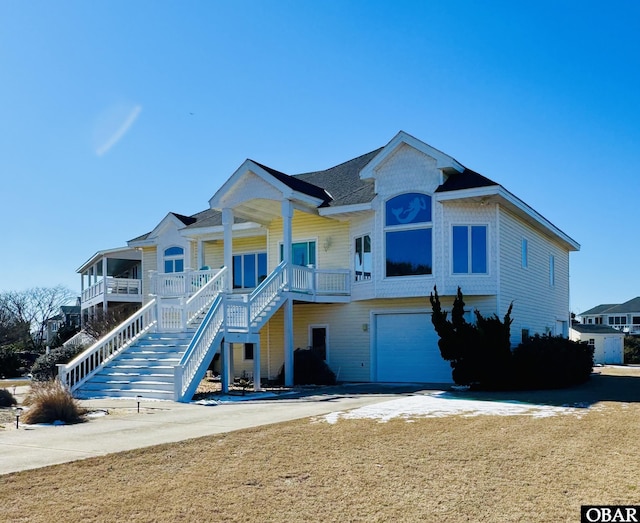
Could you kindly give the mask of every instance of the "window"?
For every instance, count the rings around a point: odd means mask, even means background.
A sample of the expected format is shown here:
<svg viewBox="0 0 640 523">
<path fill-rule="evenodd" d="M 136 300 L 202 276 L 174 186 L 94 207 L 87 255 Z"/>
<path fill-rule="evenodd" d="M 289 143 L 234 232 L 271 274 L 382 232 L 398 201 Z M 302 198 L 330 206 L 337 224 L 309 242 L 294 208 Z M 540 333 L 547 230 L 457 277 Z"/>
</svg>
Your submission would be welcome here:
<svg viewBox="0 0 640 523">
<path fill-rule="evenodd" d="M 244 346 L 244 359 L 247 360 L 253 360 L 254 358 L 254 344 L 252 343 L 245 343 Z"/>
<path fill-rule="evenodd" d="M 355 238 L 355 250 L 354 248 L 355 256 L 354 263 L 355 281 L 370 280 L 371 278 L 372 265 L 371 240 L 369 234 Z"/>
<path fill-rule="evenodd" d="M 591 338 L 588 341 L 588 345 L 593 346 L 595 345 L 595 339 Z"/>
<path fill-rule="evenodd" d="M 528 342 L 530 337 L 529 330 L 530 329 L 521 329 L 521 342 L 524 343 Z"/>
<path fill-rule="evenodd" d="M 453 274 L 487 274 L 487 226 L 483 225 L 475 226 L 453 226 L 452 233 L 453 257 Z"/>
<path fill-rule="evenodd" d="M 527 268 L 528 266 L 528 240 L 524 238 L 522 239 L 521 252 L 521 258 L 522 268 Z"/>
<path fill-rule="evenodd" d="M 386 202 L 385 225 L 386 277 L 406 276 L 432 274 L 432 227 L 431 196 L 418 193 L 407 193 L 394 197 Z"/>
<path fill-rule="evenodd" d="M 233 288 L 255 288 L 267 277 L 267 253 L 250 253 L 249 254 L 237 255 L 233 255 Z"/>
<path fill-rule="evenodd" d="M 550 286 L 554 286 L 555 284 L 555 257 L 552 255 L 550 255 L 549 260 L 549 276 Z"/>
<path fill-rule="evenodd" d="M 633 316 L 632 319 L 632 324 L 635 325 L 640 325 L 640 316 Z"/>
<path fill-rule="evenodd" d="M 608 320 L 609 325 L 626 325 L 627 323 L 627 317 L 625 316 L 610 316 L 609 315 Z"/>
<path fill-rule="evenodd" d="M 170 247 L 164 251 L 164 273 L 184 272 L 184 249 L 180 247 Z"/>
<path fill-rule="evenodd" d="M 292 243 L 292 251 L 291 260 L 294 265 L 306 266 L 311 265 L 316 266 L 316 241 L 305 241 L 301 242 Z M 280 260 L 283 261 L 283 245 L 280 243 Z"/>
</svg>

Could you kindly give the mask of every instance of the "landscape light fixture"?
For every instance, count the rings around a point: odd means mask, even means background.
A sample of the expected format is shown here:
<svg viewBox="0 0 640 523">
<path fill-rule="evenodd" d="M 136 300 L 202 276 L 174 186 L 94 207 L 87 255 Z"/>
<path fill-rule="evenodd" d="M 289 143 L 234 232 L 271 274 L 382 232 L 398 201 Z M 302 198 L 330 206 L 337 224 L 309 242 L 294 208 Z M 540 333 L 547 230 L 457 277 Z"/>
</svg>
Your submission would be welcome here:
<svg viewBox="0 0 640 523">
<path fill-rule="evenodd" d="M 19 419 L 22 413 L 23 409 L 22 407 L 15 407 L 16 421 L 16 429 L 20 428 L 19 427 Z"/>
<path fill-rule="evenodd" d="M 140 411 L 140 402 L 142 397 L 141 395 L 137 395 L 137 413 L 141 412 Z"/>
</svg>

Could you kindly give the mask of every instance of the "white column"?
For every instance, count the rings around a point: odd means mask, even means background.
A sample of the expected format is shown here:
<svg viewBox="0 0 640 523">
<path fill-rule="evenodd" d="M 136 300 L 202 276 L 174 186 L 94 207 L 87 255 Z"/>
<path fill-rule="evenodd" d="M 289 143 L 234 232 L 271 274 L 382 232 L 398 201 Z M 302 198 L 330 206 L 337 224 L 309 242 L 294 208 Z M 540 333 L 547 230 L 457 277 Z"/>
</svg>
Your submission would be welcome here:
<svg viewBox="0 0 640 523">
<path fill-rule="evenodd" d="M 293 305 L 290 297 L 287 297 L 284 306 L 284 358 L 285 386 L 293 386 L 294 363 L 293 354 Z M 283 261 L 287 263 L 286 271 L 288 288 L 290 288 L 291 284 L 291 276 L 292 272 L 291 267 L 292 231 L 293 205 L 290 200 L 283 200 L 282 205 L 283 231 Z"/>
<path fill-rule="evenodd" d="M 204 249 L 204 242 L 201 240 L 197 240 L 197 261 L 198 265 L 197 270 L 201 269 L 205 264 Z"/>
<path fill-rule="evenodd" d="M 106 257 L 102 259 L 102 264 L 103 286 L 103 313 L 106 313 L 108 308 L 107 293 L 107 259 Z"/>
<path fill-rule="evenodd" d="M 222 211 L 222 219 L 224 230 L 223 236 L 224 246 L 224 264 L 228 272 L 226 293 L 232 293 L 233 289 L 233 245 L 232 237 L 233 215 L 232 209 L 228 208 L 224 208 Z"/>
<path fill-rule="evenodd" d="M 283 200 L 282 205 L 283 231 L 283 260 L 289 264 L 291 263 L 292 228 L 293 206 L 292 202 L 289 200 Z"/>
<path fill-rule="evenodd" d="M 285 386 L 290 387 L 294 385 L 294 378 L 293 333 L 293 304 L 291 298 L 287 297 L 284 306 L 284 368 Z"/>
<path fill-rule="evenodd" d="M 230 343 L 225 341 L 222 348 L 221 355 L 221 377 L 222 393 L 228 393 L 229 391 L 230 379 L 229 381 L 230 372 L 229 368 L 230 364 L 231 347 Z"/>
<path fill-rule="evenodd" d="M 259 338 L 254 345 L 254 349 L 253 358 L 254 356 L 253 365 L 253 369 L 254 391 L 261 391 L 261 379 L 260 368 L 261 364 L 260 359 L 260 343 Z"/>
</svg>

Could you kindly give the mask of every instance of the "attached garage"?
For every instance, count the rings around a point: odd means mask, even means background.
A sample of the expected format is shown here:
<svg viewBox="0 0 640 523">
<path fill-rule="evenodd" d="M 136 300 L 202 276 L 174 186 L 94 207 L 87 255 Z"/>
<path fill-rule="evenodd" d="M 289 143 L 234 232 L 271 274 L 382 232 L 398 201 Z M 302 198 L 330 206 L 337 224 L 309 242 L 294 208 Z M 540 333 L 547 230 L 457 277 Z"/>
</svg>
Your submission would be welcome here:
<svg viewBox="0 0 640 523">
<path fill-rule="evenodd" d="M 374 313 L 372 320 L 373 331 L 372 335 L 372 379 L 378 382 L 409 383 L 452 383 L 450 364 L 441 357 L 438 345 L 438 336 L 431 322 L 431 314 L 425 312 L 387 313 Z"/>
</svg>

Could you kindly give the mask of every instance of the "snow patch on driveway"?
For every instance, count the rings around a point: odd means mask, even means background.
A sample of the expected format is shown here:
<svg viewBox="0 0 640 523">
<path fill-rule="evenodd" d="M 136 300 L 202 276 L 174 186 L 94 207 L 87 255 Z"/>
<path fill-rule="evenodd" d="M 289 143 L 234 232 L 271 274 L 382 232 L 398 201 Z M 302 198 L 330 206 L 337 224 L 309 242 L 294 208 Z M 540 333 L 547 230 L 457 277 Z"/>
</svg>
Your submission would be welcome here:
<svg viewBox="0 0 640 523">
<path fill-rule="evenodd" d="M 441 391 L 428 394 L 407 396 L 407 397 L 358 408 L 347 412 L 341 411 L 328 414 L 318 419 L 334 424 L 340 419 L 374 419 L 385 422 L 395 418 L 409 419 L 423 417 L 431 418 L 458 415 L 469 417 L 481 415 L 497 415 L 501 416 L 528 415 L 539 418 L 567 414 L 580 415 L 585 413 L 585 409 L 573 406 L 555 406 L 531 404 L 519 402 L 486 401 L 473 399 L 462 399 L 456 395 Z"/>
</svg>

